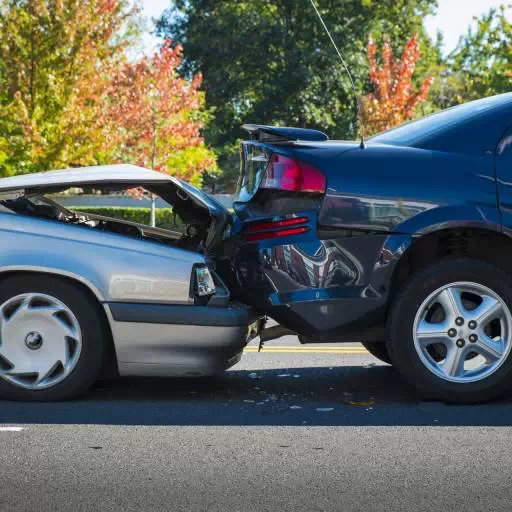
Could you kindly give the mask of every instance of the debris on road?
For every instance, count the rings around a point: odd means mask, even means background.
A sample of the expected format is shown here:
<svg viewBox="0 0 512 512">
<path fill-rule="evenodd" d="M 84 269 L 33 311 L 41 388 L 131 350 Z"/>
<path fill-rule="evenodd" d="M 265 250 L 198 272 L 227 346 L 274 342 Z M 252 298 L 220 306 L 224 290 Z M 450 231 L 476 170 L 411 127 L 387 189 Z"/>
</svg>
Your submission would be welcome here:
<svg viewBox="0 0 512 512">
<path fill-rule="evenodd" d="M 350 405 L 366 407 L 376 404 L 374 400 L 369 400 L 367 401 L 350 401 L 348 402 Z"/>
</svg>

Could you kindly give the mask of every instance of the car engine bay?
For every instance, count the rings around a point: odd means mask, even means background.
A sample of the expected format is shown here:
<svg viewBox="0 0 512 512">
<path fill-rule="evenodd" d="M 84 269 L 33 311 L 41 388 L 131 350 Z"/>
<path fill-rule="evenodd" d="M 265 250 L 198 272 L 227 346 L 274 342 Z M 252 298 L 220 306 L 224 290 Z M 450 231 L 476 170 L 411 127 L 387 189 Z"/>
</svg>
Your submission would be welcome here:
<svg viewBox="0 0 512 512">
<path fill-rule="evenodd" d="M 48 197 L 37 194 L 32 194 L 10 199 L 0 200 L 0 204 L 9 211 L 18 214 L 42 218 L 90 228 L 97 230 L 160 243 L 193 251 L 203 252 L 210 224 L 209 215 L 203 210 L 196 209 L 188 211 L 184 204 L 172 207 L 174 213 L 183 223 L 178 230 L 157 227 L 153 227 L 124 220 L 67 209 Z"/>
</svg>

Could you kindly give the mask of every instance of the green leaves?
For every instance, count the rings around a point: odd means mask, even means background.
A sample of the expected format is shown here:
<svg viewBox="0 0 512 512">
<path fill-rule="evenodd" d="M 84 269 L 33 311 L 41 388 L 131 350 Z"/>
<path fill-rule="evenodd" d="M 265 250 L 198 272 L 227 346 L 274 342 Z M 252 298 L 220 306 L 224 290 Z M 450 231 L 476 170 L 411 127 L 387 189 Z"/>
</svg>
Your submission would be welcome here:
<svg viewBox="0 0 512 512">
<path fill-rule="evenodd" d="M 468 30 L 467 34 L 463 37 L 454 53 L 450 56 L 449 61 L 453 70 L 451 75 L 453 87 L 458 89 L 457 98 L 459 102 L 505 92 L 512 90 L 512 25 L 509 20 L 512 13 L 512 7 L 501 6 L 497 9 L 492 9 L 476 21 L 476 28 Z"/>
<path fill-rule="evenodd" d="M 238 140 L 244 136 L 239 127 L 245 122 L 319 128 L 334 138 L 354 138 L 358 131 L 355 104 L 356 96 L 364 96 L 375 111 L 366 110 L 367 121 L 377 129 L 468 100 L 512 90 L 512 28 L 506 7 L 489 10 L 465 36 L 454 53 L 445 59 L 440 51 L 442 40 L 432 43 L 423 29 L 423 18 L 435 10 L 437 0 L 315 0 L 355 78 L 357 91 L 353 90 L 307 0 L 176 0 L 158 23 L 158 33 L 176 42 L 151 58 L 127 62 L 125 50 L 135 43 L 138 36 L 137 0 L 0 0 L 0 176 L 64 167 L 70 167 L 129 160 L 151 167 L 154 155 L 157 168 L 200 184 L 204 175 L 211 186 L 232 187 L 238 175 Z M 391 56 L 377 52 L 369 62 L 365 47 L 370 33 L 379 41 L 387 40 L 396 55 L 405 55 L 408 65 L 393 67 Z M 428 85 L 424 80 L 432 75 L 436 78 L 424 102 Z M 413 33 L 418 35 L 413 48 L 408 42 Z M 153 117 L 156 121 L 156 141 L 153 145 Z M 375 69 L 384 73 L 376 83 Z M 216 159 L 225 175 L 220 179 Z"/>
<path fill-rule="evenodd" d="M 357 133 L 355 94 L 309 2 L 304 0 L 280 0 L 259 2 L 235 0 L 175 0 L 175 7 L 164 14 L 158 25 L 159 34 L 183 43 L 185 59 L 180 71 L 190 74 L 200 71 L 204 78 L 207 105 L 214 109 L 213 119 L 206 131 L 206 140 L 221 154 L 219 162 L 224 172 L 226 185 L 234 183 L 238 170 L 237 157 L 223 148 L 244 135 L 239 126 L 245 122 L 318 128 L 337 138 L 354 138 Z M 318 5 L 355 78 L 359 94 L 370 91 L 365 48 L 369 32 L 381 39 L 386 34 L 397 51 L 401 51 L 410 35 L 419 31 L 422 50 L 428 59 L 435 59 L 437 53 L 424 50 L 431 43 L 423 34 L 422 19 L 436 4 L 435 0 L 317 0 Z"/>
<path fill-rule="evenodd" d="M 125 50 L 135 42 L 137 37 L 137 7 L 133 0 L 33 0 L 29 2 L 0 0 L 0 29 L 5 36 L 0 44 L 0 175 L 31 172 L 56 168 L 83 166 L 120 161 L 130 161 L 177 175 L 199 185 L 206 169 L 212 177 L 218 172 L 214 154 L 205 147 L 200 132 L 209 115 L 204 104 L 204 93 L 200 91 L 201 77 L 196 75 L 187 80 L 179 76 L 177 69 L 181 62 L 181 48 L 166 45 L 153 57 L 127 63 Z"/>
<path fill-rule="evenodd" d="M 0 118 L 0 146 L 7 156 L 0 161 L 0 176 L 16 172 L 25 173 L 53 168 L 97 163 L 92 145 L 94 138 L 87 124 L 87 115 L 73 110 L 77 95 L 84 93 L 85 84 L 101 77 L 106 67 L 123 60 L 125 48 L 133 42 L 132 36 L 122 37 L 135 23 L 136 10 L 131 0 L 34 0 L 29 2 L 2 0 L 0 11 L 0 30 L 3 36 L 0 46 L 0 107 L 2 111 Z"/>
<path fill-rule="evenodd" d="M 112 71 L 111 77 L 100 95 L 104 103 L 103 114 L 99 128 L 103 130 L 104 138 L 109 137 L 113 151 L 112 159 L 122 161 L 131 161 L 139 165 L 151 168 L 177 176 L 199 186 L 201 185 L 203 172 L 207 170 L 211 176 L 217 172 L 215 156 L 204 144 L 201 132 L 209 113 L 205 110 L 204 94 L 200 89 L 202 78 L 199 73 L 188 80 L 179 76 L 177 70 L 182 60 L 182 50 L 180 46 L 171 47 L 170 41 L 165 43 L 158 53 L 135 62 L 130 62 Z"/>
</svg>

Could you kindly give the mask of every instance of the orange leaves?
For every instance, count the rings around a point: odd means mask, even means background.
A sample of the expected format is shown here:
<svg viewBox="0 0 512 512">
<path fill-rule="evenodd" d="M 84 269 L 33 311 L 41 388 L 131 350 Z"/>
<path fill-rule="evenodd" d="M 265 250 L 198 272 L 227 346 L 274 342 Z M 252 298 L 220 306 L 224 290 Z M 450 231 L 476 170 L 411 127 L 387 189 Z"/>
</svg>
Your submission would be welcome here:
<svg viewBox="0 0 512 512">
<path fill-rule="evenodd" d="M 203 171 L 216 169 L 214 154 L 205 147 L 201 132 L 205 120 L 204 103 L 204 94 L 200 89 L 202 78 L 199 74 L 188 81 L 177 73 L 182 61 L 182 49 L 181 45 L 173 46 L 168 40 L 159 51 L 151 57 L 145 57 L 135 62 L 128 62 L 111 70 L 109 79 L 102 93 L 103 99 L 103 109 L 99 119 L 116 161 L 131 161 L 139 165 L 170 173 L 199 185 Z"/>
<path fill-rule="evenodd" d="M 30 172 L 53 168 L 61 168 L 96 164 L 110 161 L 113 146 L 110 141 L 119 139 L 117 135 L 113 137 L 106 128 L 105 92 L 112 76 L 126 60 L 125 50 L 136 43 L 138 21 L 135 15 L 139 4 L 138 0 L 36 0 L 24 1 L 0 0 L 2 11 L 0 26 L 4 44 L 0 45 L 1 83 L 0 97 L 3 108 L 0 118 L 0 145 L 9 156 L 8 160 L 0 158 L 0 175 L 16 172 Z"/>
<path fill-rule="evenodd" d="M 119 4 L 118 0 L 103 0 L 103 1 L 99 6 L 99 14 L 103 14 L 114 11 Z"/>
<path fill-rule="evenodd" d="M 373 93 L 367 95 L 363 98 L 362 111 L 368 133 L 376 133 L 390 128 L 412 118 L 418 105 L 424 101 L 433 82 L 433 77 L 429 77 L 424 80 L 418 92 L 414 92 L 413 77 L 417 62 L 421 55 L 419 42 L 416 35 L 408 39 L 400 60 L 395 57 L 389 40 L 384 41 L 382 51 L 381 65 L 377 59 L 377 45 L 370 36 L 367 47 L 367 52 L 369 64 L 369 77 L 373 87 Z"/>
</svg>

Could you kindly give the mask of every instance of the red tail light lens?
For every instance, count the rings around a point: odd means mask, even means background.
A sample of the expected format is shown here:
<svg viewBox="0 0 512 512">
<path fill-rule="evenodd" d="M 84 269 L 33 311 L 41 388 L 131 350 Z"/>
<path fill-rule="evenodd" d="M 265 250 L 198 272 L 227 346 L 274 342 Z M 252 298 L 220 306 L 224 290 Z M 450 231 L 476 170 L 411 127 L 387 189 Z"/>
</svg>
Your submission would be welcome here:
<svg viewBox="0 0 512 512">
<path fill-rule="evenodd" d="M 283 220 L 256 222 L 248 225 L 246 229 L 249 234 L 245 235 L 245 240 L 250 242 L 296 235 L 307 233 L 310 229 L 308 225 L 309 219 L 306 217 L 294 217 L 296 218 L 283 219 Z"/>
<path fill-rule="evenodd" d="M 296 218 L 286 219 L 278 221 L 258 222 L 250 224 L 247 228 L 247 231 L 251 233 L 264 231 L 272 229 L 283 228 L 288 227 L 295 226 L 308 223 L 308 217 L 298 217 Z"/>
<path fill-rule="evenodd" d="M 302 227 L 299 227 L 286 229 L 277 231 L 263 232 L 248 235 L 244 238 L 249 242 L 254 241 L 258 241 L 268 239 L 278 238 L 296 235 L 305 233 L 309 231 L 309 229 L 306 225 Z"/>
<path fill-rule="evenodd" d="M 326 187 L 326 180 L 324 174 L 319 170 L 307 163 L 274 153 L 270 160 L 263 179 L 260 188 L 282 190 L 297 192 L 316 193 L 325 193 Z"/>
</svg>

